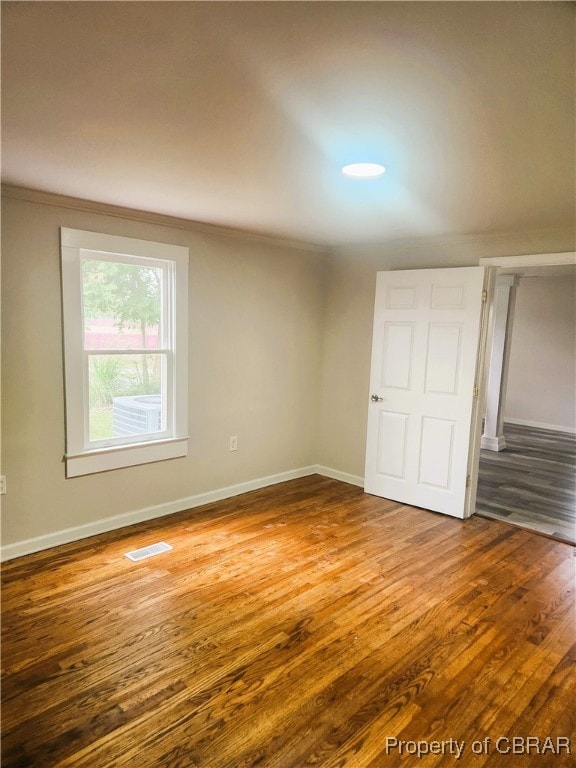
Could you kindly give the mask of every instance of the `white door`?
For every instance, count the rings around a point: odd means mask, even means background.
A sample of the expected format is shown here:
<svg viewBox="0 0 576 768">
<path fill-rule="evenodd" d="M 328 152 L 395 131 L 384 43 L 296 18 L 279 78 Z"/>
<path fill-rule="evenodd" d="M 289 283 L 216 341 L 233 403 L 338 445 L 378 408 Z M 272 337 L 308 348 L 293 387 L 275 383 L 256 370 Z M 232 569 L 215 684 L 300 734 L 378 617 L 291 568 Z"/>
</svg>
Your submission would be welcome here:
<svg viewBox="0 0 576 768">
<path fill-rule="evenodd" d="M 458 517 L 464 517 L 471 429 L 475 397 L 477 359 L 481 323 L 484 267 L 378 272 L 374 318 L 365 476 L 365 492 Z"/>
</svg>

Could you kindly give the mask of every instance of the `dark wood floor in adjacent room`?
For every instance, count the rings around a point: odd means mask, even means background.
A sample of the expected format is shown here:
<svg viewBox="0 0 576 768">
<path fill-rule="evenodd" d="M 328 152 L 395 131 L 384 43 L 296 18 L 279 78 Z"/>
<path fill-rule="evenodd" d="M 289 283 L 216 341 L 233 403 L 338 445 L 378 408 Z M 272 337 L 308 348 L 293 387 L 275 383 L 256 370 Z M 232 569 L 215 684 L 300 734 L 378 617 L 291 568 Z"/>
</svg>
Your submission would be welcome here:
<svg viewBox="0 0 576 768">
<path fill-rule="evenodd" d="M 355 487 L 314 475 L 155 521 L 11 561 L 3 567 L 3 768 L 251 768 L 385 768 L 389 766 L 562 766 L 572 764 L 573 755 L 505 755 L 495 750 L 496 739 L 515 736 L 570 737 L 576 752 L 574 717 L 575 672 L 573 547 L 500 522 L 476 517 L 464 522 L 367 495 Z M 400 753 L 386 737 L 407 741 L 465 742 L 462 760 L 449 753 L 419 758 Z M 125 552 L 160 540 L 173 544 L 174 550 L 136 564 L 123 557 Z M 471 743 L 491 739 L 488 752 L 474 757 Z"/>
<path fill-rule="evenodd" d="M 576 435 L 521 425 L 506 424 L 504 431 L 506 442 L 506 449 L 500 452 L 481 450 L 477 503 L 476 509 L 479 514 L 543 533 L 576 545 Z"/>
</svg>

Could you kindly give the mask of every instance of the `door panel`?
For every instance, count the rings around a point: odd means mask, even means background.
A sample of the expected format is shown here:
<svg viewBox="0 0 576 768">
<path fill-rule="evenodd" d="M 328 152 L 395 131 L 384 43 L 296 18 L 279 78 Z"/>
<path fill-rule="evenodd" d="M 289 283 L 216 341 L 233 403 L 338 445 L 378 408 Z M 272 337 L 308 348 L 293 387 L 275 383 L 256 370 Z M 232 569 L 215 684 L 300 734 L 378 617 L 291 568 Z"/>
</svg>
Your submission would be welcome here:
<svg viewBox="0 0 576 768">
<path fill-rule="evenodd" d="M 384 348 L 382 364 L 381 386 L 402 389 L 410 389 L 411 365 L 414 327 L 412 323 L 404 323 L 392 322 L 384 324 Z"/>
<path fill-rule="evenodd" d="M 402 480 L 405 480 L 405 464 L 408 420 L 408 414 L 392 413 L 380 410 L 379 417 L 379 428 L 378 463 L 379 471 L 382 475 Z"/>
<path fill-rule="evenodd" d="M 452 476 L 451 470 L 453 458 L 454 436 L 455 422 L 450 420 L 424 416 L 421 422 L 420 454 L 418 480 L 418 484 L 449 490 Z"/>
<path fill-rule="evenodd" d="M 454 395 L 457 387 L 462 337 L 462 327 L 460 323 L 448 324 L 430 323 L 428 329 L 428 337 L 426 354 L 425 391 L 429 393 L 447 394 Z"/>
<path fill-rule="evenodd" d="M 371 375 L 371 401 L 369 406 L 365 482 L 367 492 L 459 517 L 464 517 L 469 449 L 484 280 L 484 268 L 468 268 L 383 272 L 378 274 L 374 320 Z"/>
</svg>

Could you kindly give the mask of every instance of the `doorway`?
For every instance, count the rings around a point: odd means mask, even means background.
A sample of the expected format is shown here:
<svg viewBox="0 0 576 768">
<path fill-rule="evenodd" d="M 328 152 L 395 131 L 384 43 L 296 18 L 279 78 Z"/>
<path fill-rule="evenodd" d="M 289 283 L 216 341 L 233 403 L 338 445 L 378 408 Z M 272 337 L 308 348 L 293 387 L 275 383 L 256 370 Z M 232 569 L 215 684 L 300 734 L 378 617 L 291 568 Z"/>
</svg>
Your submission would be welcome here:
<svg viewBox="0 0 576 768">
<path fill-rule="evenodd" d="M 517 265 L 499 268 L 498 274 L 515 275 L 518 281 L 516 312 L 507 331 L 511 337 L 510 368 L 505 370 L 503 416 L 499 438 L 489 445 L 504 444 L 504 450 L 480 450 L 476 510 L 480 515 L 500 520 L 576 544 L 576 445 L 574 403 L 574 348 L 576 267 L 572 264 Z M 549 258 L 573 256 L 569 254 L 551 254 Z"/>
</svg>

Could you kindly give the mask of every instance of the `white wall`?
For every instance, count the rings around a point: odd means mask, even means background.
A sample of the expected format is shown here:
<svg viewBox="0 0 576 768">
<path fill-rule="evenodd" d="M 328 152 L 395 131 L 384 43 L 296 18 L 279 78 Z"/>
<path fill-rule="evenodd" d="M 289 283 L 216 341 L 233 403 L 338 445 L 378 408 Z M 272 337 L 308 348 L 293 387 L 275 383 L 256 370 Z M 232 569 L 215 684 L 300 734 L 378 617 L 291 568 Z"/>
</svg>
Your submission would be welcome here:
<svg viewBox="0 0 576 768">
<path fill-rule="evenodd" d="M 565 277 L 521 277 L 517 290 L 516 302 L 512 332 L 507 392 L 504 412 L 506 420 L 524 422 L 539 426 L 575 432 L 576 428 L 576 282 L 572 274 Z"/>
<path fill-rule="evenodd" d="M 93 526 L 102 520 L 247 481 L 305 467 L 315 463 L 324 302 L 325 254 L 318 250 L 304 250 L 277 242 L 167 227 L 119 217 L 7 198 L 3 200 L 3 240 L 2 283 L 3 292 L 2 473 L 7 476 L 8 492 L 3 498 L 2 529 L 4 546 L 78 526 Z M 65 449 L 59 234 L 60 225 L 188 246 L 190 250 L 189 457 L 66 480 L 62 459 Z M 229 435 L 238 435 L 238 451 L 228 451 Z"/>
</svg>

